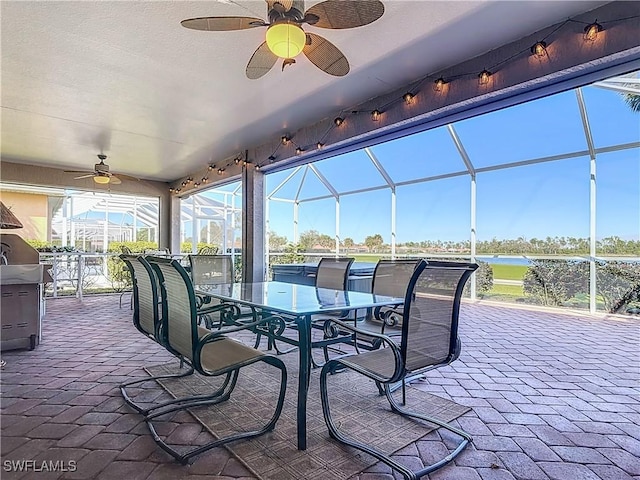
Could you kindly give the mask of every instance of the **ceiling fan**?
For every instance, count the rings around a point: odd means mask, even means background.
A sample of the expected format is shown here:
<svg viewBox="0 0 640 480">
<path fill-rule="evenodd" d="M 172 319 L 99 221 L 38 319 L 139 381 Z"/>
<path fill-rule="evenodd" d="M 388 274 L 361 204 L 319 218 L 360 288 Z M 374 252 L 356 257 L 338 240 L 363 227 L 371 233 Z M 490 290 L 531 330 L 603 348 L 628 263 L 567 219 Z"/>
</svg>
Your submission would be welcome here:
<svg viewBox="0 0 640 480">
<path fill-rule="evenodd" d="M 258 79 L 267 73 L 279 58 L 283 58 L 282 69 L 297 62 L 294 57 L 302 53 L 316 66 L 330 75 L 343 76 L 349 72 L 349 63 L 343 53 L 329 41 L 317 34 L 305 32 L 301 27 L 305 23 L 319 28 L 336 29 L 344 29 L 362 26 L 374 22 L 384 14 L 384 5 L 378 0 L 325 0 L 304 11 L 304 0 L 266 0 L 269 23 L 258 17 L 232 16 L 202 17 L 183 20 L 180 24 L 185 28 L 208 31 L 228 31 L 248 29 L 259 27 L 267 27 L 266 38 L 253 54 L 246 67 L 246 76 L 250 79 Z"/>
<path fill-rule="evenodd" d="M 120 174 L 116 176 L 110 172 L 109 165 L 104 163 L 107 157 L 105 154 L 98 154 L 99 162 L 94 165 L 94 171 L 65 171 L 65 173 L 76 174 L 83 174 L 73 178 L 76 179 L 80 179 L 92 177 L 95 183 L 102 184 L 115 184 L 113 185 L 121 184 L 121 179 L 139 180 L 138 178 L 126 175 Z"/>
</svg>

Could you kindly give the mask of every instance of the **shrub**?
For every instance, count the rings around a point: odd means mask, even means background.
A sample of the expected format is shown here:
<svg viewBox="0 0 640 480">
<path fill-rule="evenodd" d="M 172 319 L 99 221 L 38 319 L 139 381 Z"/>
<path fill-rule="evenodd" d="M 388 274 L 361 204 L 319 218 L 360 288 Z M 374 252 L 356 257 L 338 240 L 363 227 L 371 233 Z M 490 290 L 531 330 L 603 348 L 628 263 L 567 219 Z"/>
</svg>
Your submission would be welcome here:
<svg viewBox="0 0 640 480">
<path fill-rule="evenodd" d="M 180 252 L 188 254 L 192 253 L 192 242 L 188 241 L 186 242 L 182 242 L 180 246 Z M 219 249 L 217 245 L 203 242 L 198 242 L 197 245 L 196 251 L 200 251 L 201 249 L 206 247 L 213 248 L 217 250 L 219 250 Z"/>
<path fill-rule="evenodd" d="M 544 260 L 534 260 L 523 277 L 523 290 L 526 294 L 530 295 L 539 303 L 546 306 L 561 306 L 568 300 L 580 293 L 589 293 L 589 262 L 553 259 L 549 260 Z"/>
<path fill-rule="evenodd" d="M 640 313 L 640 263 L 617 261 L 610 261 L 605 263 L 597 263 L 596 268 L 598 291 L 603 300 L 605 308 L 609 313 Z"/>
</svg>

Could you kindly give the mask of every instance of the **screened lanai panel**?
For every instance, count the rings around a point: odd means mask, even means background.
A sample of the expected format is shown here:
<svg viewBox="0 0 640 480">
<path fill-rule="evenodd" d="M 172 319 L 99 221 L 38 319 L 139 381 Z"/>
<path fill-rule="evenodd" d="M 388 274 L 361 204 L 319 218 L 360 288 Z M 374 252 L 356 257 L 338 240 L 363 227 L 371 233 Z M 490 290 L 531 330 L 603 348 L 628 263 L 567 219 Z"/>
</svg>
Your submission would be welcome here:
<svg viewBox="0 0 640 480">
<path fill-rule="evenodd" d="M 467 170 L 446 126 L 408 136 L 389 142 L 377 145 L 371 148 L 377 158 L 395 183 L 417 179 L 430 177 Z"/>
<path fill-rule="evenodd" d="M 618 144 L 640 142 L 640 112 L 634 112 L 626 102 L 620 93 L 594 86 L 582 88 L 595 148 L 609 147 Z"/>
<path fill-rule="evenodd" d="M 340 239 L 351 238 L 357 243 L 363 243 L 366 237 L 379 234 L 383 237 L 385 243 L 389 243 L 391 239 L 390 235 L 391 227 L 391 191 L 387 189 L 381 189 L 355 195 L 347 195 L 340 198 Z"/>
<path fill-rule="evenodd" d="M 597 254 L 609 254 L 613 252 L 610 247 L 611 241 L 604 240 L 618 238 L 626 242 L 631 241 L 640 242 L 640 149 L 633 149 L 597 155 L 597 195 L 596 210 L 597 214 L 596 237 L 599 241 L 597 247 Z M 626 255 L 631 255 L 631 251 L 625 248 Z M 640 253 L 636 249 L 635 256 Z"/>
<path fill-rule="evenodd" d="M 191 246 L 182 244 L 181 248 L 195 253 L 200 248 L 198 244 L 204 243 L 218 246 L 220 252 L 228 252 L 239 251 L 242 240 L 242 191 L 240 182 L 234 182 L 229 184 L 218 186 L 190 196 L 181 200 L 181 238 L 183 242 L 191 242 Z"/>
<path fill-rule="evenodd" d="M 561 93 L 455 123 L 455 127 L 474 167 L 479 168 L 588 150 L 575 91 Z"/>
<path fill-rule="evenodd" d="M 305 166 L 306 173 L 299 192 L 298 199 L 303 200 L 321 197 L 331 196 L 332 194 L 326 185 L 322 183 L 320 177 L 316 174 L 311 166 Z"/>
<path fill-rule="evenodd" d="M 589 238 L 589 190 L 590 166 L 588 156 L 574 159 L 550 162 L 482 173 L 477 175 L 477 241 L 489 241 L 493 239 L 514 240 L 519 238 L 530 239 L 544 239 L 548 237 Z M 496 251 L 488 253 L 514 253 L 503 251 Z"/>
<path fill-rule="evenodd" d="M 299 210 L 299 222 L 298 227 L 299 234 L 310 231 L 314 231 L 331 236 L 331 238 L 335 238 L 335 199 L 325 199 L 316 201 L 301 203 Z"/>
<path fill-rule="evenodd" d="M 399 187 L 397 191 L 397 242 L 404 244 L 408 242 L 452 242 L 465 247 L 464 253 L 468 252 L 468 248 L 470 237 L 470 201 L 471 183 L 469 175 L 462 177 L 456 177 Z"/>
<path fill-rule="evenodd" d="M 362 149 L 352 152 L 334 157 L 315 163 L 316 168 L 320 171 L 339 193 L 352 191 L 375 186 L 387 185 L 386 183 L 367 155 Z"/>
<path fill-rule="evenodd" d="M 266 195 L 269 197 L 292 200 L 295 200 L 297 193 L 299 190 L 304 175 L 305 167 L 299 167 L 301 168 L 289 169 L 278 172 L 270 173 L 265 177 Z"/>
<path fill-rule="evenodd" d="M 294 204 L 290 202 L 275 201 L 271 200 L 268 204 L 269 215 L 268 222 L 268 231 L 273 232 L 281 236 L 286 237 L 288 242 L 294 242 Z"/>
</svg>

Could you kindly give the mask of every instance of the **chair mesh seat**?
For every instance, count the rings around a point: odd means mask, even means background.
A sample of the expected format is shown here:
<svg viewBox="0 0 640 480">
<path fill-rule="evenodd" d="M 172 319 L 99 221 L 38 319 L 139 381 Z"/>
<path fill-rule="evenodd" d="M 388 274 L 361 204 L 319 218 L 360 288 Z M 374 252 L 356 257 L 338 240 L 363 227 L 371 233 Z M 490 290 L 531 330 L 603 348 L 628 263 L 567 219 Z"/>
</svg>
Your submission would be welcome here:
<svg viewBox="0 0 640 480">
<path fill-rule="evenodd" d="M 210 372 L 222 371 L 231 366 L 237 364 L 242 364 L 249 361 L 263 356 L 262 352 L 249 347 L 231 338 L 223 338 L 219 340 L 205 345 L 202 351 L 200 359 L 203 367 Z"/>
<path fill-rule="evenodd" d="M 392 350 L 387 348 L 381 348 L 379 349 L 365 352 L 358 355 L 355 355 L 344 358 L 341 363 L 365 370 L 370 373 L 384 377 L 390 377 L 394 374 L 395 368 L 395 362 Z"/>
</svg>

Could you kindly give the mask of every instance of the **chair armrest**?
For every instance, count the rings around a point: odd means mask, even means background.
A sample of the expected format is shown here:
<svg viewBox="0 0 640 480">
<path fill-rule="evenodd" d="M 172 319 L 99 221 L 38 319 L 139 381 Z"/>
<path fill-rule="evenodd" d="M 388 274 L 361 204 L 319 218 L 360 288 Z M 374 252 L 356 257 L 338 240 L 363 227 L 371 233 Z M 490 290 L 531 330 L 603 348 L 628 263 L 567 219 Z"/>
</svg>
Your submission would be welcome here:
<svg viewBox="0 0 640 480">
<path fill-rule="evenodd" d="M 250 330 L 262 324 L 267 324 L 271 319 L 267 317 L 268 318 L 257 319 L 252 322 L 242 324 L 224 328 L 214 331 L 205 335 L 199 339 L 198 343 L 203 345 L 208 342 L 213 341 L 222 336 L 226 336 L 228 334 L 244 330 Z M 255 310 L 252 307 L 254 318 L 258 317 L 257 316 Z"/>
<path fill-rule="evenodd" d="M 383 383 L 393 383 L 402 379 L 404 369 L 403 366 L 404 365 L 398 345 L 389 336 L 372 332 L 360 330 L 352 325 L 339 320 L 332 319 L 327 322 L 338 324 L 340 328 L 353 333 L 356 339 L 359 333 L 370 338 L 374 338 L 380 340 L 382 344 L 386 344 L 393 354 L 395 363 L 394 374 L 390 377 L 379 375 L 369 370 L 364 369 L 352 364 L 348 365 L 348 367 L 376 381 Z M 337 363 L 343 359 L 347 359 L 352 356 L 356 356 L 361 354 L 358 353 L 336 358 Z"/>
<path fill-rule="evenodd" d="M 342 328 L 356 335 L 360 334 L 368 337 L 380 339 L 383 342 L 393 346 L 397 348 L 396 343 L 388 336 L 383 334 L 379 334 L 374 332 L 365 331 L 357 328 L 351 324 L 342 321 L 337 319 L 327 319 L 327 323 L 334 323 L 338 325 Z"/>
</svg>

